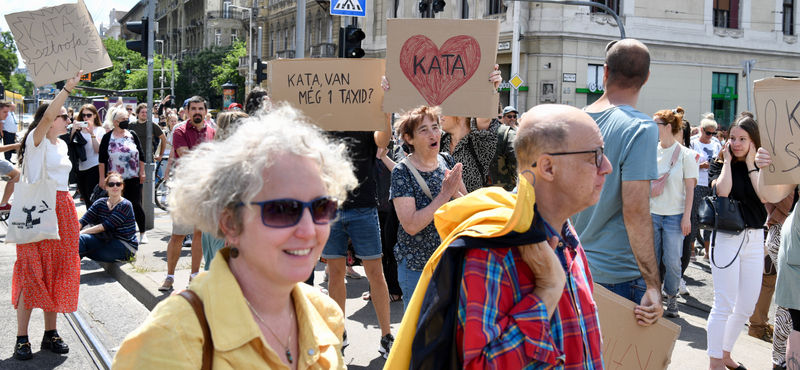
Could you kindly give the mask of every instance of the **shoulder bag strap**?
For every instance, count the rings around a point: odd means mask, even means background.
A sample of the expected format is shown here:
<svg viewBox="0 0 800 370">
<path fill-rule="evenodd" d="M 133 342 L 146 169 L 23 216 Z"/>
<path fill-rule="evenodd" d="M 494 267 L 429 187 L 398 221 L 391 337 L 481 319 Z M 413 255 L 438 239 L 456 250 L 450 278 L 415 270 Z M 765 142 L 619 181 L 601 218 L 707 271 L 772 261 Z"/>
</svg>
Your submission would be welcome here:
<svg viewBox="0 0 800 370">
<path fill-rule="evenodd" d="M 742 239 L 742 242 L 739 247 L 736 254 L 730 263 L 729 263 L 723 267 L 718 266 L 715 261 L 715 243 L 718 226 L 718 214 L 716 206 L 717 197 L 716 194 L 716 185 L 712 189 L 712 194 L 714 197 L 714 201 L 710 203 L 712 204 L 712 208 L 715 214 L 714 223 L 714 228 L 712 232 L 712 240 L 710 252 L 711 254 L 711 261 L 714 266 L 720 269 L 724 269 L 730 267 L 735 261 L 740 253 L 744 243 L 745 238 Z M 746 229 L 742 231 L 746 233 Z"/>
<path fill-rule="evenodd" d="M 487 180 L 488 174 L 486 173 L 484 168 L 475 150 L 472 139 L 468 134 L 467 139 L 468 148 L 472 156 L 475 161 L 479 171 L 480 171 L 480 176 L 482 180 L 484 186 L 487 186 Z"/>
<path fill-rule="evenodd" d="M 431 193 L 429 188 L 415 167 L 410 161 L 407 156 L 403 161 L 399 162 L 405 164 L 415 178 L 421 188 L 426 195 L 432 200 L 434 199 Z"/>
<path fill-rule="evenodd" d="M 670 170 L 676 163 L 678 158 L 681 151 L 681 146 L 682 145 L 678 144 L 675 149 L 672 156 L 670 164 Z"/>
<path fill-rule="evenodd" d="M 205 315 L 202 301 L 196 293 L 191 290 L 186 289 L 178 293 L 178 295 L 182 296 L 190 303 L 196 314 L 203 332 L 204 339 L 203 344 L 203 355 L 202 370 L 211 370 L 213 363 L 213 342 L 207 320 Z"/>
</svg>

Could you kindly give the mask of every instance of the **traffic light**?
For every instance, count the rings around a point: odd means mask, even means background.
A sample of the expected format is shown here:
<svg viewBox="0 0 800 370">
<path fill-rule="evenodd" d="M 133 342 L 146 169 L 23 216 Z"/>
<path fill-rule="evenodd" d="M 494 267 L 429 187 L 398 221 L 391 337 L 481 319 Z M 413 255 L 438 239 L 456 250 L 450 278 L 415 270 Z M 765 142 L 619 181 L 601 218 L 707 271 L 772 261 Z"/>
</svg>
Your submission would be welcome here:
<svg viewBox="0 0 800 370">
<path fill-rule="evenodd" d="M 365 56 L 365 52 L 361 47 L 361 42 L 366 38 L 365 34 L 361 29 L 354 25 L 350 25 L 345 28 L 340 28 L 340 57 L 347 58 L 361 58 Z"/>
<path fill-rule="evenodd" d="M 443 0 L 435 0 L 433 4 L 433 12 L 436 13 L 441 12 L 443 11 L 445 6 L 446 6 L 446 2 Z"/>
<path fill-rule="evenodd" d="M 147 58 L 148 54 L 149 44 L 149 23 L 147 18 L 142 18 L 142 21 L 132 22 L 126 22 L 126 28 L 132 33 L 141 35 L 141 40 L 135 41 L 126 41 L 126 47 L 131 50 L 139 52 L 143 57 Z"/>
<path fill-rule="evenodd" d="M 126 63 L 125 73 L 127 74 L 131 74 L 132 70 L 131 69 L 131 65 L 130 63 Z"/>
<path fill-rule="evenodd" d="M 261 85 L 262 81 L 263 81 L 268 79 L 267 68 L 268 65 L 267 62 L 263 61 L 259 58 L 258 60 L 257 58 L 256 72 L 256 76 L 257 84 Z"/>
</svg>

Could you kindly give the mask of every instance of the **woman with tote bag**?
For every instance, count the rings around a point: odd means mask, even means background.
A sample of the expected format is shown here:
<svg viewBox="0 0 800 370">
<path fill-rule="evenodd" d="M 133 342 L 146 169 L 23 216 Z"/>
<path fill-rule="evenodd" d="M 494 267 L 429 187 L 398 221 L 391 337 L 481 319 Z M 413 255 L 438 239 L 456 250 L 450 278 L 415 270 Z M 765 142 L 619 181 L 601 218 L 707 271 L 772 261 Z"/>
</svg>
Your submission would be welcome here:
<svg viewBox="0 0 800 370">
<path fill-rule="evenodd" d="M 45 333 L 41 345 L 41 350 L 48 349 L 56 353 L 69 353 L 69 348 L 56 331 L 57 314 L 77 311 L 80 276 L 80 261 L 78 247 L 80 229 L 76 210 L 68 188 L 68 178 L 72 166 L 67 154 L 67 144 L 57 137 L 66 133 L 70 119 L 63 105 L 79 80 L 82 70 L 77 76 L 67 80 L 64 87 L 50 104 L 44 104 L 37 110 L 33 121 L 23 139 L 18 157 L 28 184 L 18 184 L 45 187 L 55 182 L 57 192 L 54 204 L 41 204 L 36 206 L 43 209 L 54 208 L 57 215 L 57 235 L 59 239 L 49 238 L 40 241 L 38 237 L 27 239 L 37 241 L 21 244 L 22 238 L 16 239 L 17 260 L 14 266 L 12 288 L 12 303 L 17 311 L 17 338 L 14 350 L 14 357 L 19 360 L 32 359 L 32 351 L 28 336 L 28 326 L 33 308 L 41 308 L 44 312 Z M 23 198 L 13 206 L 31 210 L 22 203 Z M 11 220 L 15 211 L 12 207 Z M 55 230 L 43 230 L 50 233 Z"/>
</svg>

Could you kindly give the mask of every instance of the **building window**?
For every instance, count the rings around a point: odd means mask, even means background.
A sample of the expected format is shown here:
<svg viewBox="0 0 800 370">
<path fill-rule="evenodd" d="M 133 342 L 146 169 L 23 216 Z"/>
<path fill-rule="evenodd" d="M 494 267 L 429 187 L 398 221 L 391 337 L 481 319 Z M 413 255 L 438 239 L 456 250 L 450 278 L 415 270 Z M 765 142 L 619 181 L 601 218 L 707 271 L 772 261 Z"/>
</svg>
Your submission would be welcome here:
<svg viewBox="0 0 800 370">
<path fill-rule="evenodd" d="M 291 33 L 291 48 L 292 50 L 296 49 L 296 26 L 292 26 Z"/>
<path fill-rule="evenodd" d="M 783 0 L 783 26 L 782 30 L 784 35 L 794 35 L 794 0 Z"/>
<path fill-rule="evenodd" d="M 713 8 L 714 20 L 714 27 L 738 29 L 739 0 L 714 0 Z"/>
<path fill-rule="evenodd" d="M 215 29 L 215 45 L 220 46 L 223 44 L 221 42 L 222 38 L 222 30 L 220 29 Z"/>
<path fill-rule="evenodd" d="M 461 18 L 464 19 L 469 19 L 469 0 L 462 0 Z"/>
<path fill-rule="evenodd" d="M 228 19 L 231 17 L 230 10 L 231 0 L 224 0 L 223 3 L 223 18 Z"/>
<path fill-rule="evenodd" d="M 488 0 L 487 3 L 488 7 L 487 12 L 488 15 L 505 13 L 507 9 L 508 8 L 504 5 L 502 0 Z"/>
<path fill-rule="evenodd" d="M 274 55 L 275 38 L 274 31 L 270 33 L 270 42 L 269 55 L 272 56 Z"/>
<path fill-rule="evenodd" d="M 616 14 L 620 14 L 620 7 L 619 7 L 621 0 L 591 0 L 593 2 L 605 5 L 613 10 Z M 591 7 L 590 13 L 602 13 L 606 15 L 607 11 L 603 9 L 595 7 Z"/>
<path fill-rule="evenodd" d="M 603 83 L 604 71 L 604 65 L 590 64 L 589 63 L 587 73 L 587 87 L 586 87 L 588 91 L 587 96 L 587 105 L 592 104 L 602 96 L 604 89 Z"/>
<path fill-rule="evenodd" d="M 231 32 L 231 44 L 233 44 L 237 42 L 238 40 L 238 29 L 232 29 Z"/>
<path fill-rule="evenodd" d="M 735 118 L 737 110 L 738 95 L 738 74 L 724 73 L 718 73 L 714 72 L 712 78 L 712 110 L 718 123 L 725 128 L 729 127 Z"/>
</svg>

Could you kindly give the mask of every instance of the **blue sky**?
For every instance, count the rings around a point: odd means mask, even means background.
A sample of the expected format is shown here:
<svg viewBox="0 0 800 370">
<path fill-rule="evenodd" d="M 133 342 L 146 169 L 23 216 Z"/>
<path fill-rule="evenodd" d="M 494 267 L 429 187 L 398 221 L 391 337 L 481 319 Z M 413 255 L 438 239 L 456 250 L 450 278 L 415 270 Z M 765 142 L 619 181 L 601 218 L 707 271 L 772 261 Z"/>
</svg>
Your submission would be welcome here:
<svg viewBox="0 0 800 370">
<path fill-rule="evenodd" d="M 95 26 L 99 28 L 101 22 L 108 27 L 109 21 L 109 15 L 111 10 L 126 11 L 132 8 L 140 0 L 84 0 L 85 3 L 94 20 Z M 3 31 L 10 31 L 4 15 L 8 14 L 23 11 L 37 10 L 43 7 L 52 6 L 68 3 L 77 3 L 77 1 L 31 0 L 20 1 L 18 0 L 5 0 L 2 9 L 2 13 L 3 17 L 0 17 L 0 28 Z M 24 67 L 21 57 L 18 56 L 20 67 Z"/>
</svg>

